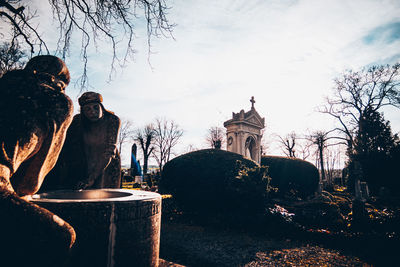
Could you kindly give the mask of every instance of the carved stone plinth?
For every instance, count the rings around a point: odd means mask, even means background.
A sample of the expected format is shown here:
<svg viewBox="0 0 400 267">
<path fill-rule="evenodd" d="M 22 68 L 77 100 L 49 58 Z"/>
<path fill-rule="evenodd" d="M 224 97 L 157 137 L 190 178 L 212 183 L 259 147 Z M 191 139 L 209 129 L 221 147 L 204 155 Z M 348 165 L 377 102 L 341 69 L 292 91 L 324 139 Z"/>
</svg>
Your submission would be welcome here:
<svg viewBox="0 0 400 267">
<path fill-rule="evenodd" d="M 76 243 L 73 247 L 69 266 L 81 267 L 93 266 L 102 267 L 143 266 L 158 266 L 161 218 L 161 195 L 152 192 L 117 189 L 103 189 L 101 190 L 66 191 L 55 191 L 34 196 L 34 202 L 59 215 L 72 224 L 77 234 Z"/>
</svg>

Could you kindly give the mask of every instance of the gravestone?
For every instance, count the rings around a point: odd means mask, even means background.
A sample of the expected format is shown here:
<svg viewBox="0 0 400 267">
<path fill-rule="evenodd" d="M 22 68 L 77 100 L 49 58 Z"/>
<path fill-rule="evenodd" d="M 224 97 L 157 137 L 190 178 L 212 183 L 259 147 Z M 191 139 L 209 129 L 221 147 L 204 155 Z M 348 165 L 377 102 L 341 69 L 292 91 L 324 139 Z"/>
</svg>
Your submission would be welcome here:
<svg viewBox="0 0 400 267">
<path fill-rule="evenodd" d="M 136 144 L 134 144 L 132 145 L 131 158 L 131 167 L 130 171 L 131 171 L 130 175 L 133 177 L 138 176 L 142 176 L 140 165 L 140 161 L 137 161 L 136 155 L 137 153 L 137 148 Z"/>
<path fill-rule="evenodd" d="M 369 191 L 368 186 L 366 182 L 362 182 L 358 180 L 356 180 L 355 185 L 355 195 L 357 199 L 364 201 L 369 199 Z"/>
</svg>

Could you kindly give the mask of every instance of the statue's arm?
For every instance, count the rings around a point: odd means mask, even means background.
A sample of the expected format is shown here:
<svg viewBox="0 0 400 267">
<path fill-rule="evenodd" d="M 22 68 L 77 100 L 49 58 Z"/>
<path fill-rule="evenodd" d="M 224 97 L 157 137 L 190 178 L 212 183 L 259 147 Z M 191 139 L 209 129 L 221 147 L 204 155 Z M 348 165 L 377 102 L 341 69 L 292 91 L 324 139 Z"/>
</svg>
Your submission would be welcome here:
<svg viewBox="0 0 400 267">
<path fill-rule="evenodd" d="M 109 118 L 108 124 L 106 128 L 106 135 L 104 147 L 103 156 L 100 161 L 96 164 L 96 168 L 88 173 L 88 177 L 86 181 L 82 181 L 77 186 L 78 189 L 84 189 L 91 186 L 95 183 L 97 179 L 101 179 L 103 173 L 110 163 L 113 157 L 115 157 L 117 149 L 117 143 L 120 125 L 120 120 L 116 115 L 111 115 Z"/>
<path fill-rule="evenodd" d="M 107 135 L 107 140 L 105 152 L 105 157 L 109 159 L 109 160 L 106 167 L 107 167 L 111 160 L 116 154 L 117 150 L 117 145 L 120 127 L 121 121 L 120 123 L 120 119 L 117 116 L 113 115 L 112 116 L 111 122 L 108 128 Z"/>
<path fill-rule="evenodd" d="M 2 231 L 0 246 L 0 254 L 9 259 L 13 259 L 16 266 L 27 266 L 32 264 L 32 262 L 41 266 L 61 266 L 63 261 L 68 257 L 69 251 L 75 240 L 75 231 L 70 225 L 59 217 L 47 210 L 22 199 L 15 193 L 8 190 L 0 181 L 0 208 L 2 215 L 0 221 L 0 227 Z"/>
<path fill-rule="evenodd" d="M 103 171 L 108 166 L 112 159 L 116 154 L 118 137 L 120 125 L 120 120 L 117 116 L 113 115 L 110 117 L 110 121 L 108 126 L 107 129 L 105 146 L 102 159 L 103 158 L 104 160 L 101 165 L 101 171 Z"/>
<path fill-rule="evenodd" d="M 64 105 L 60 108 L 55 108 L 54 111 L 59 113 L 56 119 L 48 119 L 48 128 L 45 133 L 43 129 L 37 128 L 33 135 L 37 133 L 38 138 L 33 140 L 32 137 L 26 148 L 18 150 L 17 157 L 24 157 L 21 160 L 22 163 L 17 172 L 13 175 L 11 183 L 12 183 L 16 192 L 20 195 L 30 195 L 36 193 L 39 189 L 45 177 L 55 165 L 64 143 L 67 130 L 72 120 L 72 112 L 73 114 L 72 102 L 69 98 L 62 94 L 60 94 L 57 100 Z M 35 144 L 39 149 L 28 155 L 24 153 L 30 146 L 30 144 Z"/>
</svg>

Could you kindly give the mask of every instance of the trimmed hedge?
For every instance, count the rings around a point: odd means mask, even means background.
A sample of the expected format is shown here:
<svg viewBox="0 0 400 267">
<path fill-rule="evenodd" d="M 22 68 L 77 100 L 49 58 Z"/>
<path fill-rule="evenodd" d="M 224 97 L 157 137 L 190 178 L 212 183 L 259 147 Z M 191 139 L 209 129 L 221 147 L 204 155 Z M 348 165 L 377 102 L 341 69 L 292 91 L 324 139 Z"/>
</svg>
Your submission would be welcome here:
<svg viewBox="0 0 400 267">
<path fill-rule="evenodd" d="M 206 149 L 184 154 L 166 163 L 163 169 L 160 184 L 160 192 L 172 194 L 177 202 L 184 210 L 209 214 L 219 214 L 231 211 L 236 207 L 240 211 L 241 193 L 236 194 L 232 188 L 236 186 L 235 180 L 240 167 L 237 161 L 240 161 L 245 167 L 250 168 L 259 167 L 256 162 L 249 160 L 238 154 L 222 150 L 214 149 Z M 263 205 L 262 198 L 259 204 Z"/>
<path fill-rule="evenodd" d="M 319 181 L 319 173 L 317 168 L 312 164 L 306 161 L 294 158 L 274 156 L 262 156 L 260 165 L 269 166 L 268 171 L 269 176 L 272 178 L 271 185 L 278 188 L 278 195 L 283 195 L 291 191 L 296 192 L 296 196 L 305 197 L 312 195 L 317 190 Z"/>
</svg>

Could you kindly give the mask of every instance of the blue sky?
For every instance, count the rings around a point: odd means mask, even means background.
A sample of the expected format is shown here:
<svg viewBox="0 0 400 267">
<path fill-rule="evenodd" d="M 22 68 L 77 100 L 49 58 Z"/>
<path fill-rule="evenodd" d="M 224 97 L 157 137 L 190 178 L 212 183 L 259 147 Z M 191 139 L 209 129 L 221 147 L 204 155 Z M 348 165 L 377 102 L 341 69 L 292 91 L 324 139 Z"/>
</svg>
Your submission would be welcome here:
<svg viewBox="0 0 400 267">
<path fill-rule="evenodd" d="M 265 117 L 267 126 L 265 134 L 270 144 L 270 154 L 279 154 L 274 134 L 285 135 L 293 131 L 299 134 L 304 134 L 313 130 L 330 129 L 335 125 L 332 119 L 315 111 L 331 93 L 334 78 L 347 69 L 358 69 L 373 64 L 392 64 L 400 60 L 400 1 L 344 0 L 307 0 L 302 1 L 286 0 L 257 1 L 253 0 L 188 1 L 167 1 L 172 8 L 169 12 L 170 21 L 177 24 L 173 34 L 175 38 L 154 39 L 149 66 L 146 35 L 142 23 L 138 23 L 135 60 L 115 74 L 112 81 L 108 82 L 110 51 L 104 42 L 100 42 L 97 50 L 91 49 L 89 61 L 89 76 L 91 89 L 103 94 L 105 107 L 113 111 L 122 118 L 131 120 L 135 127 L 141 127 L 160 116 L 175 120 L 185 132 L 182 141 L 176 152 L 181 153 L 190 145 L 200 148 L 206 147 L 205 136 L 208 128 L 212 126 L 222 126 L 224 121 L 230 119 L 233 112 L 250 109 L 250 97 L 254 95 L 256 102 L 255 107 L 261 116 Z M 73 79 L 79 76 L 81 69 L 79 62 L 79 41 L 75 41 L 69 57 L 66 61 L 71 71 Z M 400 131 L 400 115 L 398 110 L 387 109 L 384 116 L 391 121 L 394 132 Z M 77 106 L 78 89 L 70 85 L 67 91 Z M 41 20 L 42 25 L 51 29 L 51 21 L 47 22 Z M 129 155 L 122 155 L 126 160 Z M 128 153 L 128 148 L 123 153 Z"/>
</svg>

